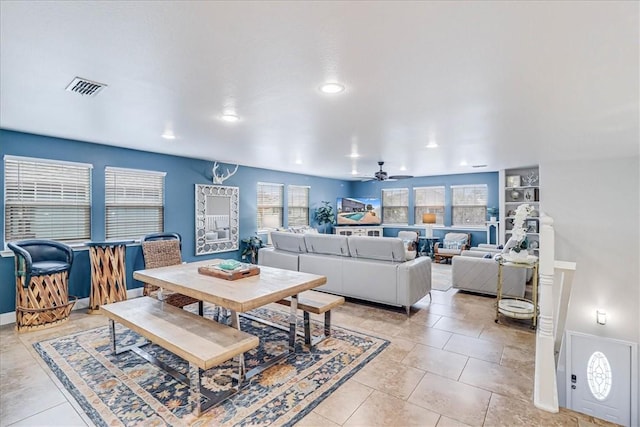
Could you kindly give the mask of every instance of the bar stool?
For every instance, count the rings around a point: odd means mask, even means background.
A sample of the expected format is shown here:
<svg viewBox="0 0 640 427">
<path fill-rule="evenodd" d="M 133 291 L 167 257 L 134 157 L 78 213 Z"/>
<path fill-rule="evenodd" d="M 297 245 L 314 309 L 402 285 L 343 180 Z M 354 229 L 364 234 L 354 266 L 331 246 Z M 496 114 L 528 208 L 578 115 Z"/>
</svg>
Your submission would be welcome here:
<svg viewBox="0 0 640 427">
<path fill-rule="evenodd" d="M 13 243 L 8 243 L 8 247 L 15 253 L 16 299 L 16 328 L 18 332 L 43 329 L 63 323 L 68 320 L 71 311 L 77 299 L 75 296 L 70 297 L 68 293 L 68 279 L 73 260 L 73 252 L 70 247 L 62 243 L 50 240 L 26 240 Z"/>
<path fill-rule="evenodd" d="M 91 287 L 88 314 L 98 314 L 100 305 L 127 300 L 126 273 L 125 259 L 126 257 L 126 244 L 133 243 L 133 239 L 128 241 L 90 242 L 85 243 L 90 249 L 91 272 Z"/>
</svg>

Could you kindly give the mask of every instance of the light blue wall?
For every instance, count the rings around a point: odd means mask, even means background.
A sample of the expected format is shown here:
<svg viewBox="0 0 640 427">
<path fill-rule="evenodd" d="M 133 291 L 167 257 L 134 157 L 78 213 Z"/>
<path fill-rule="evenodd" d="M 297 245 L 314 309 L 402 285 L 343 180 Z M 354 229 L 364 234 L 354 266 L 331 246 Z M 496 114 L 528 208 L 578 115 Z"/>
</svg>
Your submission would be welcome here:
<svg viewBox="0 0 640 427">
<path fill-rule="evenodd" d="M 190 158 L 139 151 L 64 139 L 0 130 L 0 154 L 69 161 L 93 164 L 92 181 L 92 241 L 102 241 L 105 236 L 104 170 L 106 166 L 163 171 L 167 172 L 165 180 L 165 230 L 179 232 L 183 238 L 183 257 L 185 261 L 203 260 L 213 258 L 240 258 L 239 251 L 196 257 L 194 245 L 194 202 L 195 184 L 210 184 L 212 162 Z M 310 198 L 311 212 L 325 200 L 335 202 L 336 197 L 350 195 L 351 182 L 240 166 L 237 173 L 223 184 L 240 187 L 240 238 L 248 237 L 256 232 L 256 195 L 257 181 L 310 186 Z M 81 298 L 89 296 L 90 284 L 90 267 L 88 250 L 76 251 L 69 283 L 70 294 Z M 0 261 L 0 313 L 13 312 L 15 307 L 14 257 L 2 257 Z M 141 283 L 133 280 L 132 272 L 144 266 L 139 246 L 128 246 L 126 260 L 128 289 L 140 287 Z M 4 248 L 4 221 L 0 221 L 0 248 Z M 4 161 L 0 167 L 0 187 L 4 189 Z M 222 170 L 234 166 L 222 164 Z M 4 217 L 4 197 L 1 212 Z"/>
<path fill-rule="evenodd" d="M 382 197 L 382 189 L 389 188 L 409 188 L 409 218 L 408 222 L 411 226 L 416 222 L 414 216 L 414 196 L 413 187 L 445 186 L 445 211 L 444 215 L 445 227 L 451 227 L 451 185 L 487 184 L 488 190 L 488 207 L 499 207 L 498 172 L 483 172 L 485 173 L 462 174 L 421 177 L 406 179 L 398 181 L 388 181 L 382 182 L 374 181 L 356 182 L 352 183 L 352 197 Z M 475 246 L 481 243 L 486 243 L 486 231 L 483 229 L 471 231 L 472 237 L 472 245 Z M 397 228 L 385 227 L 384 236 L 397 236 L 398 231 L 412 229 L 407 227 Z M 439 230 L 435 228 L 434 237 L 443 237 L 448 230 Z M 495 242 L 496 237 L 492 229 L 492 241 Z M 424 234 L 423 228 L 414 228 Z M 422 219 L 418 219 L 419 224 Z"/>
<path fill-rule="evenodd" d="M 167 172 L 165 183 L 165 230 L 179 232 L 183 238 L 183 259 L 190 261 L 214 258 L 240 258 L 239 251 L 196 257 L 194 246 L 194 185 L 211 183 L 211 161 L 139 151 L 84 142 L 16 132 L 0 129 L 0 154 L 79 162 L 93 164 L 92 181 L 92 240 L 97 241 L 103 240 L 105 235 L 104 170 L 106 166 L 154 170 Z M 256 202 L 257 182 L 282 183 L 286 185 L 310 185 L 310 205 L 312 213 L 325 200 L 330 201 L 334 208 L 337 197 L 380 197 L 382 188 L 440 185 L 447 187 L 445 218 L 448 225 L 451 219 L 449 185 L 486 183 L 489 187 L 489 206 L 498 206 L 498 173 L 466 174 L 416 178 L 395 182 L 350 182 L 241 166 L 236 174 L 225 181 L 225 185 L 240 187 L 240 238 L 249 237 L 256 232 Z M 70 294 L 83 298 L 89 296 L 90 284 L 90 267 L 88 250 L 76 251 L 69 283 Z M 15 308 L 14 257 L 1 257 L 0 262 L 0 313 L 12 312 Z M 130 289 L 140 287 L 141 283 L 133 280 L 132 272 L 143 267 L 142 255 L 138 245 L 127 247 L 127 284 Z M 473 232 L 472 243 L 477 244 L 485 241 L 485 231 Z M 4 248 L 4 221 L 0 221 L 0 248 Z M 4 189 L 4 161 L 0 166 L 0 187 Z M 410 190 L 410 223 L 413 223 L 413 194 Z M 396 236 L 398 229 L 385 229 L 386 236 Z M 4 197 L 0 209 L 4 217 Z M 234 165 L 221 165 L 223 170 Z"/>
</svg>

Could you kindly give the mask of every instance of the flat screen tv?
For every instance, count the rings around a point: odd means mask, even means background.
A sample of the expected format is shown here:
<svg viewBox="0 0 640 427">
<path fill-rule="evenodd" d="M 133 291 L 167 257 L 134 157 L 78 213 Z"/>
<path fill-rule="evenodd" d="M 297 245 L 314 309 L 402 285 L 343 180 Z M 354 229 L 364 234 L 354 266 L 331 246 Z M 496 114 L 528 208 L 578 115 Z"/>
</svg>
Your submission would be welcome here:
<svg viewBox="0 0 640 427">
<path fill-rule="evenodd" d="M 350 198 L 337 198 L 337 225 L 378 225 L 382 223 L 381 212 L 381 204 L 379 198 L 369 198 L 354 197 Z"/>
</svg>

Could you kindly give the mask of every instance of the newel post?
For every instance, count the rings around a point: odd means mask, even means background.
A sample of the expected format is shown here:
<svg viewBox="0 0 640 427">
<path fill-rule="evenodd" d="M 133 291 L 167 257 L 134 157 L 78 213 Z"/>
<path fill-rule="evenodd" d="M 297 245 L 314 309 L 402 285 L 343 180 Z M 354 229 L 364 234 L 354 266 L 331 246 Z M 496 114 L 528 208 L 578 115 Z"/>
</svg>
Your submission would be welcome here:
<svg viewBox="0 0 640 427">
<path fill-rule="evenodd" d="M 538 327 L 536 335 L 536 346 L 534 392 L 534 405 L 541 409 L 555 413 L 559 412 L 558 401 L 554 347 L 553 300 L 555 246 L 554 238 L 553 221 L 551 217 L 542 214 L 540 220 L 541 224 L 540 237 L 540 250 L 539 269 L 540 273 L 539 284 L 539 312 Z"/>
</svg>

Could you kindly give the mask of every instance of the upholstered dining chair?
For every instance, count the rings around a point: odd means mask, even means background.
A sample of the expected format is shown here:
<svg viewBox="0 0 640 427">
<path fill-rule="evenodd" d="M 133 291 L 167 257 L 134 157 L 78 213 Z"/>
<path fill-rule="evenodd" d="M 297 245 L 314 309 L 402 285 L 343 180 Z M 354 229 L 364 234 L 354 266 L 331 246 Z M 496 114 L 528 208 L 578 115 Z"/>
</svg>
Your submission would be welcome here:
<svg viewBox="0 0 640 427">
<path fill-rule="evenodd" d="M 8 247 L 15 253 L 16 301 L 16 328 L 19 332 L 42 329 L 62 323 L 68 320 L 70 312 L 77 299 L 68 295 L 68 279 L 73 260 L 73 252 L 70 247 L 57 241 L 36 239 L 8 243 Z"/>
<path fill-rule="evenodd" d="M 182 264 L 181 249 L 181 238 L 180 234 L 172 232 L 164 232 L 162 233 L 154 233 L 143 236 L 141 239 L 145 269 L 150 269 Z M 178 293 L 173 293 L 164 291 L 159 295 L 159 287 L 144 283 L 143 295 L 148 296 L 160 297 L 167 303 L 174 306 L 182 308 L 193 303 L 198 302 L 198 307 L 199 313 L 202 317 L 204 309 L 203 301 Z"/>
</svg>

